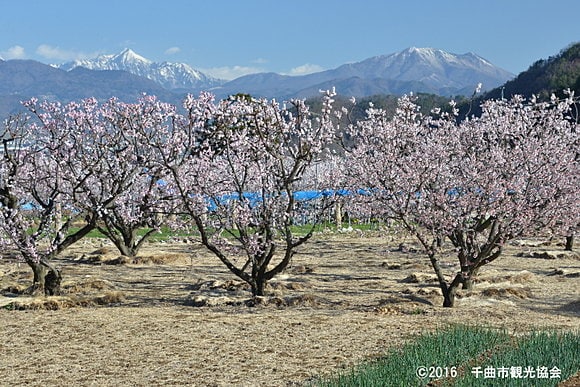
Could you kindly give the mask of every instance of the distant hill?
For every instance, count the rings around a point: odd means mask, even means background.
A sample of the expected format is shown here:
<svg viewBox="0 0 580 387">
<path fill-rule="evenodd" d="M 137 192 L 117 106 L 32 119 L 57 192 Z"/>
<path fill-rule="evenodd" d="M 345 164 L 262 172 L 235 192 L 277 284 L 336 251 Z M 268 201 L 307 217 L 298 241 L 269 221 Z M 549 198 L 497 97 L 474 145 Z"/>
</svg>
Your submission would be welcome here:
<svg viewBox="0 0 580 387">
<path fill-rule="evenodd" d="M 545 59 L 538 60 L 525 71 L 519 74 L 517 77 L 501 86 L 494 89 L 485 94 L 484 98 L 501 98 L 502 90 L 505 98 L 518 94 L 528 97 L 535 95 L 541 97 L 548 97 L 553 93 L 560 95 L 564 89 L 569 88 L 577 91 L 576 94 L 578 94 L 580 78 L 580 43 L 575 43 L 560 52 L 558 55 Z"/>
</svg>

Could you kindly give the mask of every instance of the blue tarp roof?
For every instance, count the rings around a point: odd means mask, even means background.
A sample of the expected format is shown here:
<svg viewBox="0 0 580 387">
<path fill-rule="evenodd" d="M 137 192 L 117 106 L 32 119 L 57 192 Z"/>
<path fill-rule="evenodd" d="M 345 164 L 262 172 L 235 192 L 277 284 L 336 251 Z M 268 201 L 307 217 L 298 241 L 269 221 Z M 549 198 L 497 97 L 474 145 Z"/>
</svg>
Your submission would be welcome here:
<svg viewBox="0 0 580 387">
<path fill-rule="evenodd" d="M 297 191 L 293 194 L 295 199 L 300 202 L 305 202 L 332 196 L 347 196 L 351 194 L 348 190 L 336 190 L 326 189 L 324 190 L 319 190 Z M 248 192 L 243 194 L 243 198 L 248 199 L 252 207 L 263 201 L 261 195 L 257 193 L 252 193 Z M 236 193 L 219 196 L 218 201 L 221 203 L 225 203 L 231 200 L 238 200 L 240 196 Z M 213 212 L 217 207 L 215 200 L 209 200 L 208 209 Z"/>
</svg>

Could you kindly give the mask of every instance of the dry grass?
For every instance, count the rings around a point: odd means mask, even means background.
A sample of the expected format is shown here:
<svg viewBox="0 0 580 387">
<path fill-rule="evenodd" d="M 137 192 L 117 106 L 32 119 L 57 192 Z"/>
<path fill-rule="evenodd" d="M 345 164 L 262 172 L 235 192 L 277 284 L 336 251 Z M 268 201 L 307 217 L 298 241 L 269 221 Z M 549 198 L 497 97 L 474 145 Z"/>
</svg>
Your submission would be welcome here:
<svg viewBox="0 0 580 387">
<path fill-rule="evenodd" d="M 56 297 L 28 298 L 20 293 L 30 285 L 31 275 L 28 268 L 11 261 L 0 261 L 0 317 L 2 324 L 0 371 L 3 386 L 109 386 L 118 385 L 281 386 L 295 385 L 381 355 L 387 348 L 400 344 L 420 333 L 458 323 L 466 323 L 504 327 L 515 333 L 546 327 L 567 330 L 580 328 L 580 290 L 577 279 L 580 261 L 572 257 L 545 259 L 518 256 L 523 250 L 546 249 L 542 244 L 509 247 L 505 256 L 483 268 L 472 292 L 460 290 L 456 308 L 441 308 L 441 292 L 433 278 L 428 261 L 411 241 L 400 242 L 392 238 L 362 238 L 348 235 L 318 236 L 295 255 L 291 268 L 269 284 L 267 297 L 251 299 L 248 286 L 234 277 L 212 256 L 194 246 L 181 243 L 149 245 L 139 258 L 111 264 L 119 255 L 108 246 L 80 245 L 56 262 L 63 270 L 63 295 Z M 450 278 L 456 269 L 452 256 L 441 261 Z"/>
<path fill-rule="evenodd" d="M 89 296 L 62 296 L 40 297 L 22 297 L 6 305 L 4 309 L 13 310 L 58 310 L 79 307 L 110 306 L 113 304 L 119 304 L 125 299 L 121 292 L 112 291 L 97 295 Z"/>
</svg>

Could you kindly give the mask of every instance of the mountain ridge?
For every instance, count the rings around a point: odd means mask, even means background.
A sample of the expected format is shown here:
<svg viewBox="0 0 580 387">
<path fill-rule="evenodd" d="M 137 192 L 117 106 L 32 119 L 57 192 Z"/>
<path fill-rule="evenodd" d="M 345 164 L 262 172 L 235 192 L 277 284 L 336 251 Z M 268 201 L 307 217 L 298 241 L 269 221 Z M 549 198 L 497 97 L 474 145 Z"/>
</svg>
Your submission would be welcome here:
<svg viewBox="0 0 580 387">
<path fill-rule="evenodd" d="M 362 97 L 379 94 L 400 95 L 410 93 L 429 93 L 447 97 L 455 95 L 471 95 L 478 82 L 484 83 L 484 90 L 504 83 L 503 79 L 514 76 L 473 53 L 459 55 L 436 49 L 411 47 L 400 52 L 368 58 L 363 61 L 345 64 L 336 68 L 300 76 L 285 75 L 271 72 L 246 75 L 227 82 L 213 78 L 206 84 L 207 79 L 187 64 L 156 63 L 127 48 L 117 54 L 101 55 L 90 60 L 69 62 L 58 65 L 49 65 L 34 61 L 16 60 L 0 61 L 0 114 L 10 114 L 20 109 L 19 101 L 33 97 L 64 102 L 92 97 L 103 100 L 114 96 L 131 103 L 144 94 L 155 95 L 161 100 L 179 105 L 187 93 L 195 94 L 202 90 L 210 90 L 219 100 L 233 94 L 244 93 L 257 97 L 282 99 L 315 97 L 319 95 L 319 90 L 335 87 L 338 93 L 344 96 Z M 191 77 L 186 87 L 179 78 L 180 68 Z M 163 83 L 151 76 L 151 69 L 165 76 Z"/>
<path fill-rule="evenodd" d="M 232 80 L 212 90 L 219 96 L 223 97 L 241 91 L 256 96 L 270 98 L 287 98 L 308 96 L 317 87 L 333 81 L 342 85 L 337 91 L 341 94 L 358 97 L 366 95 L 357 94 L 357 90 L 364 90 L 378 80 L 381 87 L 376 84 L 372 88 L 377 94 L 384 93 L 405 94 L 411 92 L 424 92 L 442 95 L 451 95 L 455 94 L 470 95 L 480 82 L 484 85 L 483 90 L 489 90 L 513 78 L 514 74 L 495 66 L 487 60 L 471 52 L 459 55 L 437 49 L 410 47 L 400 52 L 372 57 L 361 61 L 342 65 L 337 68 L 300 76 L 287 76 L 274 73 L 265 73 L 251 74 Z M 276 90 L 279 95 L 267 90 Z"/>
<path fill-rule="evenodd" d="M 124 71 L 114 70 L 108 70 L 96 71 L 80 67 L 69 71 L 65 71 L 43 63 L 32 60 L 9 60 L 0 62 L 0 113 L 2 117 L 25 111 L 20 102 L 34 97 L 40 100 L 67 102 L 92 97 L 103 100 L 115 97 L 128 102 L 134 102 L 144 94 L 155 95 L 160 99 L 169 102 L 178 104 L 183 96 L 170 91 L 153 81 Z"/>
<path fill-rule="evenodd" d="M 455 94 L 468 95 L 473 91 L 478 83 L 482 83 L 486 91 L 514 77 L 514 75 L 492 64 L 485 59 L 471 52 L 458 55 L 440 49 L 409 47 L 403 51 L 371 57 L 358 62 L 345 64 L 336 68 L 299 76 L 293 76 L 270 72 L 256 73 L 247 75 L 228 81 L 212 78 L 184 63 L 154 62 L 127 48 L 116 54 L 105 54 L 92 59 L 68 62 L 54 66 L 68 71 L 77 67 L 83 67 L 95 70 L 122 70 L 154 80 L 169 90 L 195 92 L 210 90 L 219 98 L 224 98 L 232 94 L 245 93 L 260 97 L 282 99 L 300 97 L 308 97 L 316 94 L 319 88 L 334 82 L 341 85 L 337 91 L 345 95 L 364 96 L 365 90 L 372 90 L 377 93 L 386 93 L 403 94 L 411 92 L 422 92 L 449 95 Z"/>
<path fill-rule="evenodd" d="M 224 81 L 207 75 L 185 63 L 159 62 L 154 62 L 138 54 L 129 48 L 126 48 L 117 54 L 104 54 L 92 59 L 77 60 L 53 66 L 68 71 L 78 67 L 82 67 L 93 70 L 120 70 L 124 71 L 153 80 L 169 90 L 193 90 L 198 91 L 215 87 L 224 83 Z"/>
</svg>

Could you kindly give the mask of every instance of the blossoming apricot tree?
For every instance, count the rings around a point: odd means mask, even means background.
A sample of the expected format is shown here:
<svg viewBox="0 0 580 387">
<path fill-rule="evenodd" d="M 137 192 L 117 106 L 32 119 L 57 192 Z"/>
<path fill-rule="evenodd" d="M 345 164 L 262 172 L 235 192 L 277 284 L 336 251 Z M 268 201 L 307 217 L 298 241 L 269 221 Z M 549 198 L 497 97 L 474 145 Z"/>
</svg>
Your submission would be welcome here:
<svg viewBox="0 0 580 387">
<path fill-rule="evenodd" d="M 318 207 L 314 219 L 304 234 L 296 235 L 293 228 L 302 205 L 295 197 L 296 188 L 307 170 L 325 151 L 334 138 L 335 126 L 332 122 L 332 93 L 328 93 L 324 100 L 324 110 L 320 116 L 314 117 L 302 100 L 291 101 L 291 107 L 282 107 L 275 101 L 259 100 L 241 94 L 215 104 L 211 95 L 203 94 L 198 98 L 189 98 L 185 101 L 186 117 L 179 132 L 174 132 L 171 143 L 159 142 L 156 147 L 162 155 L 158 159 L 162 160 L 170 172 L 167 189 L 176 193 L 181 200 L 183 214 L 194 223 L 200 235 L 201 243 L 219 258 L 231 272 L 250 285 L 253 295 L 263 296 L 266 283 L 288 266 L 297 248 L 312 236 L 317 216 L 328 206 L 332 199 L 327 197 Z"/>
<path fill-rule="evenodd" d="M 94 212 L 75 211 L 70 205 L 76 196 L 83 192 L 78 183 L 69 179 L 63 167 L 73 156 L 66 148 L 69 143 L 55 132 L 53 134 L 58 141 L 48 144 L 38 140 L 45 134 L 38 126 L 31 124 L 21 116 L 9 118 L 5 121 L 2 135 L 2 157 L 0 161 L 0 243 L 6 251 L 15 250 L 31 268 L 34 274 L 33 283 L 29 291 L 33 294 L 58 294 L 60 289 L 61 273 L 51 262 L 52 258 L 90 232 L 96 225 L 96 218 Z M 82 222 L 82 227 L 72 231 L 73 223 Z M 87 177 L 93 172 L 87 172 Z"/>
<path fill-rule="evenodd" d="M 160 197 L 165 194 L 158 183 L 158 172 L 149 157 L 150 149 L 143 137 L 151 134 L 170 121 L 175 112 L 174 106 L 159 103 L 154 97 L 145 97 L 136 104 L 127 104 L 114 99 L 101 104 L 92 98 L 67 104 L 40 102 L 34 99 L 24 103 L 32 115 L 26 119 L 22 116 L 6 120 L 2 134 L 3 144 L 0 172 L 0 222 L 3 233 L 2 243 L 18 251 L 34 272 L 33 292 L 52 294 L 57 293 L 61 276 L 59 270 L 50 262 L 52 258 L 93 230 L 98 229 L 114 243 L 123 255 L 135 256 L 143 242 L 160 227 L 162 218 L 158 216 Z M 137 237 L 137 230 L 148 229 L 142 237 Z"/>
<path fill-rule="evenodd" d="M 428 257 L 437 276 L 444 298 L 444 306 L 453 307 L 458 286 L 469 287 L 479 268 L 499 258 L 506 243 L 513 238 L 553 226 L 570 227 L 578 224 L 579 208 L 578 125 L 571 115 L 572 98 L 542 102 L 515 97 L 511 100 L 490 101 L 483 104 L 483 115 L 457 123 L 453 114 L 443 114 L 438 111 L 423 116 L 409 96 L 401 99 L 394 118 L 387 118 L 386 111 L 370 108 L 367 119 L 351 126 L 351 134 L 354 144 L 347 152 L 347 168 L 352 187 L 365 188 L 365 195 L 359 196 L 369 210 L 397 220 L 418 239 Z M 439 263 L 439 247 L 443 238 L 449 239 L 455 248 L 460 268 L 448 282 Z"/>
</svg>

